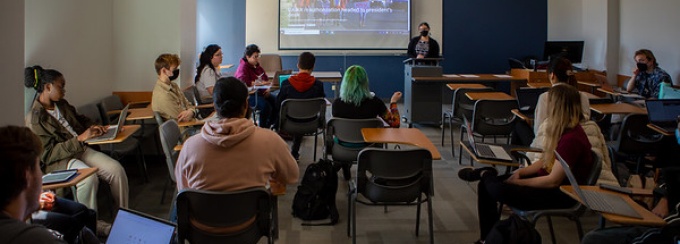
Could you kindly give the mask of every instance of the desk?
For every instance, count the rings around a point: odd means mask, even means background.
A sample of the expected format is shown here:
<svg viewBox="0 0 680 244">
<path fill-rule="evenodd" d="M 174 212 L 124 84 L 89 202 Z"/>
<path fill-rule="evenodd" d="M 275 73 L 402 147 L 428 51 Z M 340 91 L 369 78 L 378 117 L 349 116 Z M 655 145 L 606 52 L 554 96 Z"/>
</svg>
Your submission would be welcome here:
<svg viewBox="0 0 680 244">
<path fill-rule="evenodd" d="M 592 93 L 587 92 L 583 92 L 581 93 L 585 94 L 588 99 L 599 99 L 602 98 Z"/>
<path fill-rule="evenodd" d="M 441 155 L 434 145 L 419 129 L 413 128 L 362 128 L 361 131 L 364 141 L 371 143 L 387 143 L 406 144 L 415 146 L 426 149 L 432 154 L 432 159 L 437 160 L 441 160 Z"/>
<path fill-rule="evenodd" d="M 552 87 L 552 83 L 546 82 L 530 82 L 532 83 L 527 83 L 527 86 L 533 88 L 541 88 Z"/>
<path fill-rule="evenodd" d="M 402 114 L 406 119 L 409 126 L 413 123 L 435 124 L 439 125 L 441 123 L 442 105 L 442 89 L 444 84 L 455 83 L 509 83 L 511 87 L 511 93 L 513 96 L 516 89 L 526 84 L 526 79 L 507 75 L 493 74 L 475 74 L 473 75 L 455 75 L 425 76 L 419 76 L 407 77 L 404 82 L 404 113 Z"/>
<path fill-rule="evenodd" d="M 521 112 L 517 109 L 512 109 L 511 112 L 515 115 L 519 117 L 521 119 L 525 121 L 531 126 L 533 126 L 533 118 L 531 118 Z"/>
<path fill-rule="evenodd" d="M 670 137 L 675 136 L 675 132 L 673 131 L 668 131 L 651 123 L 648 123 L 647 126 L 649 128 L 663 135 L 663 136 L 667 136 Z"/>
<path fill-rule="evenodd" d="M 461 88 L 465 88 L 478 89 L 487 88 L 487 87 L 481 84 L 473 83 L 451 83 L 446 85 L 450 90 L 454 91 Z"/>
<path fill-rule="evenodd" d="M 68 187 L 74 187 L 81 181 L 87 177 L 92 175 L 98 171 L 98 168 L 94 167 L 92 168 L 86 168 L 78 169 L 77 172 L 76 176 L 69 180 L 70 181 L 54 184 L 42 185 L 42 190 L 50 190 Z"/>
<path fill-rule="evenodd" d="M 128 109 L 128 113 L 129 113 L 126 118 L 126 121 L 152 119 L 154 118 L 154 114 L 152 109 L 149 107 L 144 107 L 146 108 L 142 108 Z"/>
<path fill-rule="evenodd" d="M 479 100 L 515 100 L 515 98 L 503 92 L 470 92 L 465 94 L 468 98 L 474 101 Z"/>
<path fill-rule="evenodd" d="M 342 79 L 342 75 L 340 72 L 336 71 L 314 71 L 310 74 L 313 76 L 317 79 L 322 82 L 327 82 L 332 83 L 332 89 L 334 92 L 334 98 L 338 98 L 339 96 L 339 90 L 338 83 L 340 83 Z"/>
<path fill-rule="evenodd" d="M 613 194 L 621 195 L 629 205 L 633 207 L 640 215 L 642 219 L 633 218 L 609 213 L 600 212 L 601 216 L 612 222 L 625 225 L 632 225 L 655 226 L 662 226 L 667 223 L 661 218 L 655 215 L 651 212 L 643 208 L 643 207 L 636 203 L 627 195 L 606 190 L 599 188 L 599 186 L 579 186 L 584 190 L 597 191 L 601 192 L 605 192 Z M 581 199 L 575 194 L 573 189 L 571 185 L 564 185 L 560 186 L 560 190 L 574 199 L 580 201 L 581 203 Z"/>
<path fill-rule="evenodd" d="M 111 140 L 92 142 L 86 144 L 93 145 L 108 144 L 112 144 L 119 143 L 124 141 L 128 138 L 134 133 L 138 130 L 139 130 L 141 126 L 139 125 L 125 125 L 123 126 L 124 130 L 123 131 L 119 131 L 115 138 Z"/>
<path fill-rule="evenodd" d="M 495 165 L 511 167 L 519 167 L 519 164 L 517 162 L 497 161 L 496 160 L 477 158 L 475 151 L 474 153 L 470 147 L 469 148 L 468 142 L 461 141 L 459 142 L 462 147 L 470 156 L 473 161 L 476 161 L 483 164 Z M 501 146 L 508 151 L 512 151 L 511 147 L 517 147 L 512 145 L 507 145 L 493 144 L 496 145 Z"/>
<path fill-rule="evenodd" d="M 598 113 L 603 114 L 629 114 L 634 113 L 643 114 L 647 114 L 646 109 L 631 104 L 625 103 L 612 103 L 608 104 L 591 104 L 590 109 Z"/>
<path fill-rule="evenodd" d="M 589 87 L 591 93 L 595 93 L 596 90 L 601 87 L 601 84 L 587 81 L 577 81 L 578 86 L 582 86 Z"/>
</svg>

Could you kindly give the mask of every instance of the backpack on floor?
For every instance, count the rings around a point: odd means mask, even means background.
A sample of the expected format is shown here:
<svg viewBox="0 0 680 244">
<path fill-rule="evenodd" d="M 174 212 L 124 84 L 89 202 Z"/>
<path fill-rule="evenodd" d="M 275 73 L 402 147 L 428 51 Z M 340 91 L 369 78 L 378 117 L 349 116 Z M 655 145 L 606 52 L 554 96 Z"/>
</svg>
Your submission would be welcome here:
<svg viewBox="0 0 680 244">
<path fill-rule="evenodd" d="M 540 244 L 542 241 L 540 234 L 534 227 L 532 223 L 515 214 L 511 214 L 507 219 L 497 222 L 489 233 L 486 238 L 485 243 L 490 244 Z"/>
<path fill-rule="evenodd" d="M 303 223 L 303 225 L 333 225 L 337 223 L 339 218 L 339 214 L 336 205 L 336 196 L 338 185 L 338 180 L 337 173 L 333 166 L 332 161 L 321 159 L 316 163 L 310 164 L 306 169 L 301 182 L 294 197 L 292 206 L 293 216 L 305 220 L 322 220 L 330 217 L 330 223 L 317 224 Z"/>
</svg>

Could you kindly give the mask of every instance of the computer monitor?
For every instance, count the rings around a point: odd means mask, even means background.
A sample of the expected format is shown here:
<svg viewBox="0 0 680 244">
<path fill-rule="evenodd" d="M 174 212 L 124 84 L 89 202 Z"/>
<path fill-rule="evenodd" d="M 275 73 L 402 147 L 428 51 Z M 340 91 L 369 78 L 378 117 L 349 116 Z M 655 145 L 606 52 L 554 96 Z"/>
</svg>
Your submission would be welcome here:
<svg viewBox="0 0 680 244">
<path fill-rule="evenodd" d="M 584 41 L 546 41 L 544 47 L 544 54 L 543 56 L 544 60 L 551 60 L 557 57 L 561 56 L 566 58 L 573 63 L 581 63 L 584 47 Z"/>
</svg>

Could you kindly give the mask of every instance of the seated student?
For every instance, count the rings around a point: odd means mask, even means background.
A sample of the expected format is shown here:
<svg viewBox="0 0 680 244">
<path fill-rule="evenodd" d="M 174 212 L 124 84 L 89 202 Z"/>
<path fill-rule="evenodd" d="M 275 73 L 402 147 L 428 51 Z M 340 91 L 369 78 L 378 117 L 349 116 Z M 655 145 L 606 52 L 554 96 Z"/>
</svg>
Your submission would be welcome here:
<svg viewBox="0 0 680 244">
<path fill-rule="evenodd" d="M 198 112 L 185 97 L 178 85 L 173 82 L 179 75 L 179 69 L 177 69 L 181 61 L 177 55 L 173 54 L 162 54 L 155 60 L 155 68 L 158 78 L 155 84 L 152 95 L 152 110 L 160 113 L 161 117 L 166 120 L 171 119 L 177 119 L 178 122 L 191 120 L 197 116 Z"/>
<path fill-rule="evenodd" d="M 254 44 L 251 44 L 247 46 L 243 56 L 235 73 L 235 77 L 242 81 L 249 87 L 253 87 L 256 83 L 269 84 L 268 82 L 269 78 L 259 63 L 259 59 L 261 51 L 258 46 Z M 272 123 L 276 121 L 276 115 L 277 111 L 275 111 L 276 103 L 276 98 L 271 94 L 269 89 L 259 89 L 255 95 L 250 96 L 248 101 L 251 106 L 255 106 L 260 112 L 258 123 L 260 127 L 269 128 Z"/>
<path fill-rule="evenodd" d="M 40 208 L 39 200 L 42 189 L 42 175 L 40 161 L 42 150 L 41 141 L 29 129 L 15 126 L 0 127 L 0 165 L 0 211 L 0 235 L 5 243 L 66 243 L 57 237 L 60 234 L 38 225 L 30 225 L 25 223 L 32 213 Z"/>
<path fill-rule="evenodd" d="M 658 67 L 659 65 L 653 53 L 647 49 L 641 49 L 635 52 L 634 58 L 636 62 L 636 66 L 633 70 L 633 74 L 628 82 L 626 89 L 629 92 L 636 90 L 638 94 L 646 98 L 658 98 L 661 83 L 672 83 L 672 79 L 668 73 L 662 69 Z"/>
<path fill-rule="evenodd" d="M 64 198 L 56 197 L 54 193 L 47 191 L 41 194 L 40 199 L 40 211 L 32 213 L 32 219 L 33 223 L 42 225 L 50 229 L 58 231 L 64 235 L 64 239 L 69 243 L 100 243 L 92 231 L 97 228 L 100 236 L 107 236 L 110 231 L 111 225 L 96 225 L 96 212 L 88 208 L 83 205 Z"/>
<path fill-rule="evenodd" d="M 529 166 L 515 171 L 511 174 L 498 176 L 496 170 L 491 167 L 477 168 L 463 168 L 458 173 L 459 177 L 466 181 L 479 181 L 478 190 L 478 211 L 480 230 L 480 240 L 476 243 L 483 243 L 485 238 L 500 217 L 497 206 L 497 202 L 524 210 L 533 210 L 571 207 L 575 204 L 575 200 L 560 191 L 559 186 L 565 184 L 565 174 L 561 164 L 557 163 L 555 154 L 556 150 L 568 164 L 579 182 L 585 182 L 587 176 L 593 165 L 593 159 L 590 149 L 591 147 L 583 130 L 579 124 L 584 118 L 581 110 L 580 95 L 574 87 L 561 85 L 552 87 L 549 92 L 548 108 L 550 108 L 547 119 L 553 125 L 547 132 L 543 158 Z"/>
<path fill-rule="evenodd" d="M 214 84 L 220 76 L 219 67 L 223 59 L 223 55 L 220 45 L 212 44 L 206 47 L 204 51 L 200 54 L 199 65 L 196 71 L 195 84 L 200 96 L 198 99 L 201 103 L 212 103 L 212 96 Z"/>
<path fill-rule="evenodd" d="M 680 221 L 680 217 L 678 214 L 680 207 L 679 199 L 680 195 L 680 186 L 679 182 L 680 176 L 680 167 L 665 168 L 660 170 L 660 179 L 654 191 L 655 198 L 658 199 L 651 212 L 660 217 L 665 219 L 667 223 L 675 222 L 675 235 L 679 235 L 677 222 Z M 635 241 L 640 241 L 645 240 L 648 234 L 660 230 L 660 228 L 641 226 L 619 226 L 593 230 L 583 237 L 582 244 L 601 243 L 638 243 Z M 658 243 L 672 243 L 673 239 L 668 239 Z M 653 243 L 650 239 L 646 243 Z"/>
<path fill-rule="evenodd" d="M 336 99 L 333 103 L 332 108 L 332 113 L 333 117 L 353 119 L 365 119 L 378 117 L 382 119 L 393 128 L 398 128 L 400 125 L 400 115 L 396 104 L 402 97 L 402 92 L 395 92 L 390 99 L 390 108 L 388 109 L 382 100 L 369 90 L 369 82 L 367 74 L 363 67 L 356 65 L 352 65 L 346 71 L 343 76 L 342 85 L 340 89 L 340 99 Z"/>
<path fill-rule="evenodd" d="M 219 79 L 214 88 L 213 98 L 218 120 L 206 122 L 202 128 L 200 134 L 194 135 L 184 142 L 184 146 L 179 155 L 175 169 L 178 190 L 189 188 L 214 191 L 233 191 L 256 187 L 269 186 L 270 179 L 283 185 L 297 182 L 299 175 L 299 169 L 295 160 L 288 151 L 287 144 L 273 131 L 256 127 L 249 118 L 248 89 L 242 82 L 233 77 Z"/>
<path fill-rule="evenodd" d="M 58 170 L 94 167 L 98 168 L 96 175 L 110 185 L 112 194 L 117 206 L 128 208 L 128 181 L 126 173 L 120 163 L 107 155 L 93 149 L 86 145 L 85 140 L 104 134 L 108 128 L 98 125 L 94 125 L 90 119 L 76 112 L 75 108 L 64 99 L 65 93 L 65 78 L 60 72 L 50 69 L 44 70 L 39 66 L 25 68 L 25 86 L 37 90 L 37 97 L 26 117 L 26 124 L 39 138 L 45 150 L 40 157 L 45 166 L 41 169 L 46 173 Z M 89 177 L 77 184 L 77 200 L 91 209 L 97 210 L 97 190 L 99 183 L 97 177 Z"/>
<path fill-rule="evenodd" d="M 290 77 L 282 82 L 278 98 L 277 105 L 281 106 L 282 102 L 290 98 L 294 99 L 323 98 L 325 97 L 323 86 L 321 82 L 311 75 L 315 62 L 315 56 L 309 52 L 303 52 L 299 57 L 297 66 L 299 70 L 299 73 Z M 291 151 L 291 153 L 297 161 L 299 158 L 299 151 L 303 136 L 297 135 L 293 137 L 293 145 Z"/>
</svg>

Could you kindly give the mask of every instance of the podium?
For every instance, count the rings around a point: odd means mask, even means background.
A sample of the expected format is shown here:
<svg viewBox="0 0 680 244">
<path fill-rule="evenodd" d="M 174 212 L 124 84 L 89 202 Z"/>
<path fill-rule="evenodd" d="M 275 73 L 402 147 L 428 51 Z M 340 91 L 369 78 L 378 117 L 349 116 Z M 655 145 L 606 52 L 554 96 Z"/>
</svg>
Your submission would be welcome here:
<svg viewBox="0 0 680 244">
<path fill-rule="evenodd" d="M 403 61 L 404 65 L 404 114 L 403 117 L 411 128 L 413 123 L 426 124 L 440 124 L 441 120 L 442 105 L 441 96 L 443 87 L 441 82 L 419 82 L 415 81 L 414 77 L 442 77 L 443 73 L 443 68 L 439 65 L 443 58 L 424 58 L 418 59 L 414 58 L 410 58 Z"/>
</svg>

